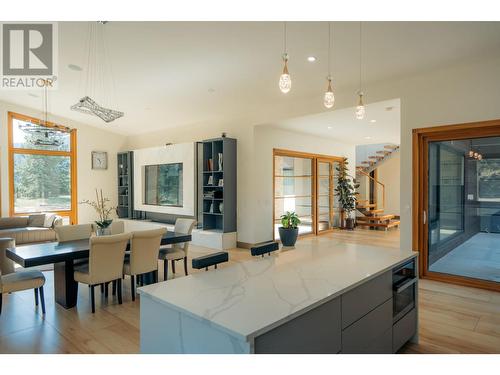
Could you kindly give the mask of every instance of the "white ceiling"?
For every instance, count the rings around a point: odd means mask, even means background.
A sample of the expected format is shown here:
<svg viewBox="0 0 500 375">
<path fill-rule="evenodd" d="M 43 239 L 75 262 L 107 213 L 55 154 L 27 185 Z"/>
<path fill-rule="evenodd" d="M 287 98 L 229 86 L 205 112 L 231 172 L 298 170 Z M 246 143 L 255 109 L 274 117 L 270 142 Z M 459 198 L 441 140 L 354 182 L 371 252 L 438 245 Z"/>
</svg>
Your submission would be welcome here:
<svg viewBox="0 0 500 375">
<path fill-rule="evenodd" d="M 85 94 L 82 73 L 68 69 L 68 63 L 86 67 L 86 42 L 89 24 L 78 22 L 61 22 L 59 26 L 59 89 L 50 94 L 50 111 L 55 114 L 92 125 L 128 134 L 138 134 L 170 127 L 198 123 L 211 123 L 243 118 L 249 114 L 260 112 L 272 113 L 276 104 L 308 97 L 321 96 L 325 84 L 327 53 L 327 22 L 293 22 L 288 24 L 289 66 L 293 81 L 293 90 L 286 96 L 279 92 L 277 82 L 281 69 L 282 37 L 282 22 L 110 22 L 104 26 L 108 48 L 106 53 L 112 69 L 115 85 L 112 107 L 125 112 L 125 117 L 109 124 L 90 116 L 70 111 L 69 107 Z M 500 22 L 481 23 L 469 22 L 365 22 L 364 26 L 363 53 L 365 81 L 381 81 L 462 62 L 469 59 L 495 57 L 500 55 Z M 358 82 L 358 22 L 334 22 L 334 80 L 336 88 L 351 87 Z M 42 109 L 41 92 L 33 92 L 40 97 L 31 97 L 27 91 L 0 91 L 0 100 Z M 318 59 L 314 64 L 306 61 L 308 55 L 315 55 Z"/>
<path fill-rule="evenodd" d="M 314 135 L 324 138 L 330 138 L 336 141 L 358 145 L 368 144 L 389 143 L 400 144 L 400 99 L 394 99 L 373 103 L 366 105 L 366 114 L 363 120 L 356 119 L 354 114 L 355 108 L 347 108 L 285 120 L 279 122 L 270 126 L 287 130 Z"/>
</svg>

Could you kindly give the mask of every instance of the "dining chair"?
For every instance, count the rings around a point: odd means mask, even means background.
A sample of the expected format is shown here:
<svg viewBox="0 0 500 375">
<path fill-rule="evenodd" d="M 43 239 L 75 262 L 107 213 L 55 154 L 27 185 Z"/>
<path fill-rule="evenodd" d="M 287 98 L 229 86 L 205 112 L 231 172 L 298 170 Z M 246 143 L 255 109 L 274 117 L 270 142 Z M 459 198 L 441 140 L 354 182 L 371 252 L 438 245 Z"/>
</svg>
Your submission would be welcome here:
<svg viewBox="0 0 500 375">
<path fill-rule="evenodd" d="M 16 272 L 12 261 L 6 257 L 5 253 L 7 248 L 15 247 L 15 240 L 11 238 L 0 238 L 0 315 L 2 311 L 2 294 L 26 290 L 30 289 L 34 289 L 35 299 L 35 305 L 38 306 L 39 302 L 39 294 L 43 314 L 45 314 L 45 304 L 43 287 L 45 283 L 45 277 L 42 272 L 35 270 L 24 270 Z"/>
<path fill-rule="evenodd" d="M 159 254 L 158 259 L 163 260 L 164 280 L 167 280 L 168 276 L 168 261 L 171 261 L 172 268 L 172 272 L 175 273 L 175 262 L 182 259 L 184 260 L 184 269 L 185 275 L 188 275 L 187 264 L 187 258 L 189 247 L 190 242 L 175 243 L 171 247 L 161 248 Z M 178 218 L 175 223 L 175 227 L 174 231 L 178 233 L 187 234 L 191 234 L 196 222 L 194 219 Z"/>
<path fill-rule="evenodd" d="M 147 273 L 154 272 L 154 282 L 158 282 L 158 258 L 162 237 L 167 232 L 167 228 L 160 228 L 151 230 L 135 231 L 131 233 L 130 250 L 130 258 L 125 260 L 123 271 L 125 275 L 129 275 L 131 279 L 131 286 L 132 300 L 135 301 L 135 290 L 136 284 L 134 280 L 134 276 L 138 278 Z"/>
<path fill-rule="evenodd" d="M 86 239 L 90 239 L 92 232 L 92 224 L 79 224 L 77 225 L 61 225 L 54 228 L 56 232 L 56 237 L 58 242 L 65 242 Z"/>
<path fill-rule="evenodd" d="M 104 236 L 94 236 L 90 238 L 89 263 L 75 268 L 74 277 L 75 281 L 88 285 L 90 289 L 90 294 L 92 313 L 95 313 L 95 309 L 94 286 L 103 284 L 106 285 L 111 282 L 115 281 L 117 286 L 118 302 L 122 305 L 122 286 L 123 268 L 125 252 L 128 242 L 131 236 L 130 233 Z"/>
</svg>

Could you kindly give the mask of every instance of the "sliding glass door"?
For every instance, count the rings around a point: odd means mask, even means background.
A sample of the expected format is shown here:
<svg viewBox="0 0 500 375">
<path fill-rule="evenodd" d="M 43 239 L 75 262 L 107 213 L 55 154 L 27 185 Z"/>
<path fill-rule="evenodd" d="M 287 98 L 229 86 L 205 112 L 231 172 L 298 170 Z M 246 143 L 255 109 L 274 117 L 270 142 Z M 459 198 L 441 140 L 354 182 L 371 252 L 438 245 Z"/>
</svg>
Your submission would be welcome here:
<svg viewBox="0 0 500 375">
<path fill-rule="evenodd" d="M 340 164 L 340 161 L 332 159 L 318 158 L 317 161 L 317 216 L 317 233 L 326 232 L 341 225 L 341 212 L 338 197 L 333 193 L 337 182 L 338 173 L 337 169 Z"/>
<path fill-rule="evenodd" d="M 441 281 L 500 290 L 500 126 L 494 127 L 487 123 L 483 128 L 479 122 L 467 130 L 462 126 L 442 127 L 438 130 L 426 129 L 418 129 L 414 142 L 416 155 L 414 167 L 415 172 L 414 179 L 417 193 L 414 197 L 414 243 L 421 253 L 422 276 Z"/>
</svg>

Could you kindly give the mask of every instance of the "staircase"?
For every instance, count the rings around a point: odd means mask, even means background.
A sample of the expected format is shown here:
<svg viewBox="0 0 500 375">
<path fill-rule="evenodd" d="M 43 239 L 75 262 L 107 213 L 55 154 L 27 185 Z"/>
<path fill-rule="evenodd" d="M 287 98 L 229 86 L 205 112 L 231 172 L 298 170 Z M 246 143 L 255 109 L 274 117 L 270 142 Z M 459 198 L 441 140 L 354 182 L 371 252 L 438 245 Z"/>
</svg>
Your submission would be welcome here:
<svg viewBox="0 0 500 375">
<path fill-rule="evenodd" d="M 374 155 L 369 155 L 367 160 L 361 162 L 356 168 L 356 178 L 358 180 L 364 176 L 374 182 L 382 191 L 382 199 L 379 203 L 376 198 L 372 204 L 368 199 L 362 199 L 359 193 L 356 206 L 357 212 L 362 215 L 357 215 L 356 220 L 358 226 L 364 226 L 376 229 L 383 229 L 387 231 L 390 228 L 396 228 L 400 226 L 400 221 L 395 215 L 385 213 L 384 209 L 385 203 L 385 185 L 369 174 L 396 152 L 399 152 L 399 145 L 384 145 L 383 149 L 376 151 Z"/>
</svg>

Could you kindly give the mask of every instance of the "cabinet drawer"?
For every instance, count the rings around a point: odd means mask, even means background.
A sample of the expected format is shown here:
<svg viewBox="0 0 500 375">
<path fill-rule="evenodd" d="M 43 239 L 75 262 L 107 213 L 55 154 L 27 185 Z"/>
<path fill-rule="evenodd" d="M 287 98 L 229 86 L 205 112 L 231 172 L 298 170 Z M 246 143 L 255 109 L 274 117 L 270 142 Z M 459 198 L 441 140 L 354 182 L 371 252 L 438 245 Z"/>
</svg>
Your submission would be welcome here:
<svg viewBox="0 0 500 375">
<path fill-rule="evenodd" d="M 387 271 L 387 272 L 363 284 L 348 292 L 342 296 L 342 327 L 343 329 L 347 327 L 392 297 L 392 271 Z"/>
<path fill-rule="evenodd" d="M 393 331 L 393 353 L 397 352 L 410 338 L 415 335 L 416 331 L 417 323 L 417 318 L 416 309 L 414 308 L 403 317 L 399 321 L 394 324 Z"/>
<path fill-rule="evenodd" d="M 392 299 L 390 299 L 342 331 L 342 352 L 347 354 L 350 353 L 391 353 L 392 345 Z"/>
<path fill-rule="evenodd" d="M 297 354 L 301 353 L 318 354 L 334 354 L 339 352 L 341 348 L 341 321 L 340 298 L 336 298 L 281 325 L 255 338 L 254 347 L 254 353 L 281 354 Z"/>
</svg>

